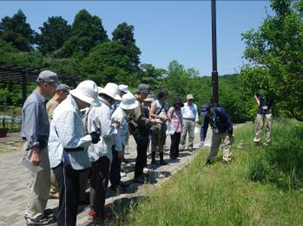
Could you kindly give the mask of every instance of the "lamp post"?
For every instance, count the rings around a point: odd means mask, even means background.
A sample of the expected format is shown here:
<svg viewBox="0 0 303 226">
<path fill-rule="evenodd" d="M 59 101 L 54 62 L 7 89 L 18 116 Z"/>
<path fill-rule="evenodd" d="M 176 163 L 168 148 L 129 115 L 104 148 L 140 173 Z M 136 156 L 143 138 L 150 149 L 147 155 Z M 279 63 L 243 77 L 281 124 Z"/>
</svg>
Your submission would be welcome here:
<svg viewBox="0 0 303 226">
<path fill-rule="evenodd" d="M 211 99 L 212 104 L 214 104 L 218 105 L 219 101 L 218 92 L 218 80 L 217 61 L 217 46 L 216 27 L 216 0 L 211 0 L 211 5 L 212 23 L 212 70 L 212 101 Z"/>
</svg>

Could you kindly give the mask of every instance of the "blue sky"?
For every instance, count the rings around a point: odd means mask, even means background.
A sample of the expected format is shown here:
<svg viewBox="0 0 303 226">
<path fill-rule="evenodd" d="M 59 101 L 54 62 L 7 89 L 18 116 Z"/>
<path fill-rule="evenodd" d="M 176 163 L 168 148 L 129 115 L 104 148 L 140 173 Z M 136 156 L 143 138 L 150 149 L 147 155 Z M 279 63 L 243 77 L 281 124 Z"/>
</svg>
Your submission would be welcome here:
<svg viewBox="0 0 303 226">
<path fill-rule="evenodd" d="M 0 1 L 0 18 L 7 16 L 13 16 L 20 8 L 27 17 L 27 21 L 33 29 L 39 32 L 38 28 L 51 16 L 61 16 L 71 24 L 77 12 L 82 9 L 86 9 L 88 12 L 101 18 L 104 27 L 110 38 L 112 32 L 120 23 L 125 22 L 134 26 L 136 43 L 142 52 L 140 58 L 142 63 L 150 63 L 159 68 L 167 69 L 167 67 L 172 60 L 176 60 L 186 68 L 193 68 L 199 71 L 201 75 L 210 75 L 212 71 L 211 34 L 211 1 Z M 232 73 L 239 71 L 243 61 L 242 57 L 245 46 L 241 38 L 241 33 L 248 31 L 252 28 L 257 29 L 266 16 L 266 12 L 271 13 L 269 1 L 217 1 L 217 38 L 218 60 L 218 71 L 220 75 Z"/>
</svg>

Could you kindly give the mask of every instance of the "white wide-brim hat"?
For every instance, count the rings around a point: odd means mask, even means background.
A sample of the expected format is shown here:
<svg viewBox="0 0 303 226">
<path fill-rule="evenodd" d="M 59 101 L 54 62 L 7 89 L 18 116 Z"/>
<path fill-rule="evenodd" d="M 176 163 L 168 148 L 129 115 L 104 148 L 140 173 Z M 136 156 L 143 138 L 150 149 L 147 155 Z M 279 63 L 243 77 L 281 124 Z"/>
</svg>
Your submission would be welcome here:
<svg viewBox="0 0 303 226">
<path fill-rule="evenodd" d="M 122 109 L 129 110 L 133 109 L 139 106 L 139 101 L 137 100 L 136 99 L 131 93 L 126 93 L 128 94 L 123 95 L 122 100 L 120 104 L 120 106 Z"/>
<path fill-rule="evenodd" d="M 99 94 L 103 94 L 107 95 L 116 100 L 121 101 L 120 92 L 117 84 L 113 83 L 107 83 L 105 87 L 104 88 L 98 87 L 98 92 Z"/>
<path fill-rule="evenodd" d="M 100 101 L 98 99 L 98 89 L 96 83 L 90 80 L 88 80 L 81 82 L 76 88 L 76 89 L 71 90 L 70 93 L 73 96 L 79 99 L 84 102 L 88 103 L 95 106 L 99 106 L 100 105 Z"/>
</svg>

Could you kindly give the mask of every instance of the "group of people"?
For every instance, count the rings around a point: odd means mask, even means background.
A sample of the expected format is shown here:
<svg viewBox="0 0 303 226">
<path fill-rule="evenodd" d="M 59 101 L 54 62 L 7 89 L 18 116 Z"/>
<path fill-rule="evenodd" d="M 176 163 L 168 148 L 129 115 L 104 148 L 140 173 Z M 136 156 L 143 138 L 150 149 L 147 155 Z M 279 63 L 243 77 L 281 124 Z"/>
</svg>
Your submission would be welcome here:
<svg viewBox="0 0 303 226">
<path fill-rule="evenodd" d="M 127 85 L 121 84 L 108 83 L 102 88 L 97 86 L 95 82 L 88 80 L 82 82 L 72 91 L 66 84 L 60 84 L 56 73 L 47 70 L 41 72 L 37 79 L 37 85 L 35 89 L 25 102 L 22 111 L 22 127 L 21 134 L 24 141 L 24 157 L 35 167 L 40 168 L 33 170 L 30 166 L 31 174 L 30 194 L 24 217 L 28 225 L 45 225 L 57 221 L 58 226 L 76 225 L 77 212 L 79 202 L 86 200 L 85 192 L 88 178 L 90 187 L 88 214 L 93 223 L 103 223 L 105 216 L 105 205 L 106 189 L 110 180 L 112 190 L 116 191 L 122 187 L 120 174 L 121 168 L 121 162 L 124 158 L 124 150 L 128 143 L 129 132 L 133 135 L 137 148 L 137 155 L 133 183 L 145 183 L 144 169 L 147 165 L 147 149 L 151 142 L 151 164 L 166 165 L 163 148 L 166 140 L 168 123 L 173 129 L 171 135 L 170 158 L 175 159 L 179 157 L 180 149 L 185 150 L 186 138 L 188 134 L 188 150 L 193 151 L 194 134 L 198 117 L 198 111 L 192 94 L 188 94 L 183 104 L 180 97 L 175 97 L 171 108 L 166 101 L 168 94 L 165 90 L 159 92 L 155 98 L 150 95 L 150 87 L 146 84 L 140 84 L 137 88 L 134 95 L 129 91 Z M 200 133 L 200 145 L 203 147 L 209 123 L 213 131 L 211 150 L 206 163 L 211 164 L 218 152 L 221 141 L 223 139 L 223 162 L 228 163 L 231 159 L 231 144 L 233 140 L 233 124 L 227 111 L 222 107 L 203 104 L 200 111 L 204 118 Z M 59 207 L 56 215 L 50 210 L 46 209 L 48 197 L 59 197 Z M 155 160 L 158 152 L 161 161 Z M 47 104 L 45 99 L 52 97 Z"/>
</svg>

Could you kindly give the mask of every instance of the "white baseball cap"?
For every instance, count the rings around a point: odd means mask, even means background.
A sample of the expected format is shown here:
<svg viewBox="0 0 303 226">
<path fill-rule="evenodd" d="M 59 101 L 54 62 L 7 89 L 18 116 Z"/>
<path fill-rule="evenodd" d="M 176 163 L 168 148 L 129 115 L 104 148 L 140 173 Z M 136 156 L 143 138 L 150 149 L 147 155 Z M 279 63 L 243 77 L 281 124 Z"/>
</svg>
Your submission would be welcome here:
<svg viewBox="0 0 303 226">
<path fill-rule="evenodd" d="M 83 101 L 92 105 L 96 106 L 100 105 L 100 101 L 98 99 L 98 89 L 96 83 L 90 80 L 86 80 L 82 82 L 76 87 L 77 88 L 70 91 L 70 94 Z"/>
</svg>

